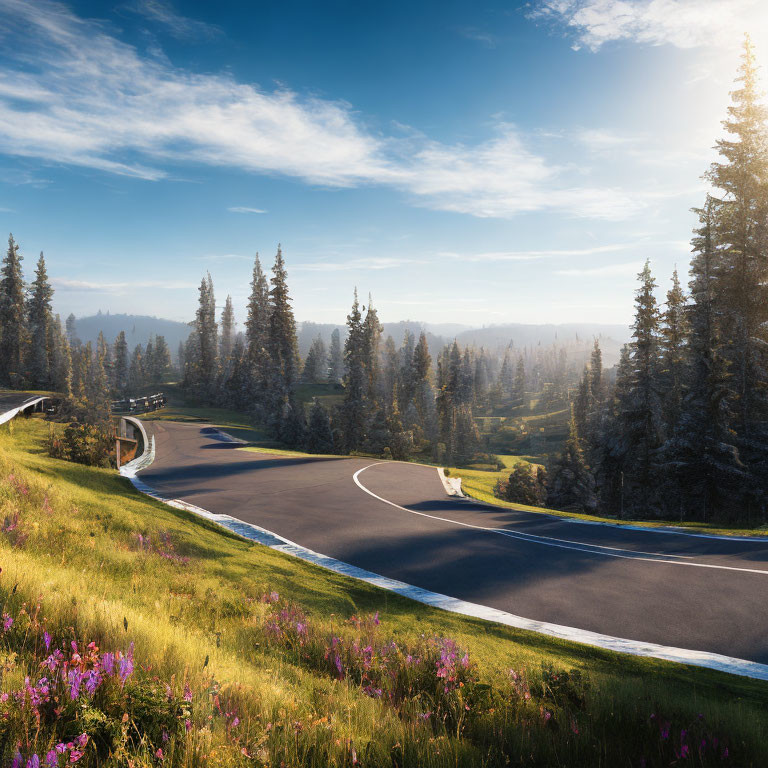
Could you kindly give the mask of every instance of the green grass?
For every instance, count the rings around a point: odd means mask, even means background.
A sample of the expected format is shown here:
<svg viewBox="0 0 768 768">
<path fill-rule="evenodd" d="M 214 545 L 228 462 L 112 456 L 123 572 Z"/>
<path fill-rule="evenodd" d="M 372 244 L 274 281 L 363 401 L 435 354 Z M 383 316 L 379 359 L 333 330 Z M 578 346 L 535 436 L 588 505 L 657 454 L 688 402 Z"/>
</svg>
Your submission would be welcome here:
<svg viewBox="0 0 768 768">
<path fill-rule="evenodd" d="M 701 713 L 708 732 L 728 743 L 733 762 L 717 759 L 716 764 L 756 766 L 768 763 L 768 684 L 711 671 L 617 654 L 439 611 L 329 572 L 242 539 L 196 517 L 141 495 L 115 473 L 50 459 L 42 448 L 48 426 L 37 418 L 0 428 L 0 519 L 16 513 L 27 538 L 15 544 L 11 533 L 0 533 L 0 596 L 4 609 L 14 614 L 38 604 L 52 633 L 94 639 L 103 648 L 121 648 L 134 640 L 141 675 L 169 682 L 175 691 L 185 679 L 195 692 L 193 730 L 164 765 L 277 765 L 352 766 L 354 753 L 367 766 L 541 765 L 635 766 L 643 757 L 649 766 L 672 765 L 671 743 L 660 738 L 656 721 L 669 721 L 674 732 L 699 727 Z M 471 712 L 460 709 L 463 724 L 414 716 L 409 706 L 369 697 L 351 676 L 342 681 L 329 674 L 322 654 L 269 639 L 265 626 L 270 608 L 258 599 L 273 590 L 304 609 L 315 637 L 354 637 L 357 630 L 344 620 L 380 611 L 380 635 L 404 647 L 424 642 L 422 637 L 449 636 L 468 652 L 479 681 L 474 687 Z M 542 682 L 549 664 L 560 670 L 580 670 L 586 681 L 579 704 L 558 699 Z M 20 659 L 6 650 L 2 690 L 16 687 L 25 675 Z M 137 547 L 138 533 L 154 542 L 165 536 L 183 563 Z M 525 671 L 531 685 L 531 701 L 516 695 L 508 670 Z M 134 766 L 157 765 L 145 741 L 131 754 Z M 215 705 L 220 701 L 222 709 L 236 709 L 241 723 L 235 737 Z M 89 752 L 80 765 L 96 765 Z M 10 750 L 10 742 L 0 740 L 0 750 Z M 493 698 L 494 707 L 476 704 Z M 690 764 L 715 764 L 714 758 Z M 543 715 L 554 712 L 551 724 Z"/>
</svg>

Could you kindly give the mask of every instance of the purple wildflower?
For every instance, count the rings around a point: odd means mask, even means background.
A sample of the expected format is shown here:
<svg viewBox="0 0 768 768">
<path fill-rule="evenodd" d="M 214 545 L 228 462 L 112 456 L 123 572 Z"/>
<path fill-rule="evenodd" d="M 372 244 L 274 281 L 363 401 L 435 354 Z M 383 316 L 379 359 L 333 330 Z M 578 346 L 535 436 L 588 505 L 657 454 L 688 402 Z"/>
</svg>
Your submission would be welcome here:
<svg viewBox="0 0 768 768">
<path fill-rule="evenodd" d="M 27 762 L 27 768 L 40 768 L 40 760 L 38 755 L 34 753 Z"/>
<path fill-rule="evenodd" d="M 103 654 L 101 661 L 101 665 L 102 669 L 106 674 L 111 676 L 114 671 L 114 664 L 115 658 L 113 653 L 109 652 Z"/>
<path fill-rule="evenodd" d="M 337 654 L 335 654 L 335 665 L 338 671 L 340 679 L 344 678 L 342 662 L 340 656 Z"/>
<path fill-rule="evenodd" d="M 43 639 L 46 650 L 47 653 L 50 649 L 51 641 L 51 637 L 47 630 L 43 632 Z"/>
<path fill-rule="evenodd" d="M 70 698 L 75 701 L 79 695 L 80 687 L 82 680 L 82 676 L 78 669 L 71 669 L 68 674 L 68 680 L 70 687 Z"/>
<path fill-rule="evenodd" d="M 101 682 L 101 677 L 98 671 L 94 669 L 89 672 L 86 677 L 85 688 L 87 692 L 92 697 Z"/>
<path fill-rule="evenodd" d="M 188 683 L 185 682 L 184 689 L 183 697 L 185 701 L 190 702 L 192 701 L 193 695 L 192 691 Z"/>
<path fill-rule="evenodd" d="M 2 615 L 3 625 L 3 632 L 9 632 L 14 622 L 13 618 L 9 614 L 4 612 Z"/>
<path fill-rule="evenodd" d="M 58 764 L 58 758 L 55 750 L 50 750 L 46 756 L 46 765 L 50 768 L 55 768 Z"/>
<path fill-rule="evenodd" d="M 17 750 L 12 761 L 11 768 L 21 768 L 23 759 L 19 751 Z"/>
</svg>

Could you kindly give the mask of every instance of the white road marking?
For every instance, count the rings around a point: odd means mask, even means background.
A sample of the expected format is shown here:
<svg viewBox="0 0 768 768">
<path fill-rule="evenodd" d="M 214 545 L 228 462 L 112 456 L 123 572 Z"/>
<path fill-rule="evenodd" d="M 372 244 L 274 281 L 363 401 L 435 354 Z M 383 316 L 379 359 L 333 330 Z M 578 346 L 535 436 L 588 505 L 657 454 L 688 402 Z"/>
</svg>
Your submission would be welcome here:
<svg viewBox="0 0 768 768">
<path fill-rule="evenodd" d="M 573 541 L 511 531 L 503 529 L 487 527 L 459 521 L 410 509 L 397 504 L 378 495 L 362 484 L 358 476 L 366 469 L 389 462 L 376 462 L 358 470 L 353 476 L 354 483 L 366 493 L 380 501 L 402 511 L 418 516 L 449 523 L 472 529 L 557 548 L 573 550 L 610 557 L 676 565 L 742 572 L 768 576 L 768 570 L 755 569 L 696 562 L 680 559 L 687 556 L 677 556 L 628 550 L 600 545 L 594 545 Z"/>
</svg>

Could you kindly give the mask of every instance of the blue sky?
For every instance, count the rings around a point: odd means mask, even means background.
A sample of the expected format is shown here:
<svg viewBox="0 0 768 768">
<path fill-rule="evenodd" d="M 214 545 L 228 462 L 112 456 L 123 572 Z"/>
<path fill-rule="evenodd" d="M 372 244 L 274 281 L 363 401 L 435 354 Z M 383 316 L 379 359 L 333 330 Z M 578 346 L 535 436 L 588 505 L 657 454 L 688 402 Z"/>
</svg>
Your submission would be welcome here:
<svg viewBox="0 0 768 768">
<path fill-rule="evenodd" d="M 20 241 L 29 276 L 38 251 L 45 251 L 60 313 L 143 312 L 185 321 L 193 316 L 199 278 L 210 269 L 220 302 L 230 293 L 242 323 L 254 252 L 269 266 L 278 242 L 282 242 L 298 319 L 343 322 L 354 286 L 372 295 L 382 318 L 483 325 L 510 322 L 629 322 L 635 274 L 648 256 L 664 288 L 674 266 L 687 271 L 692 213 L 707 189 L 700 176 L 713 157 L 744 31 L 752 32 L 761 62 L 768 51 L 768 11 L 760 0 L 533 0 L 529 2 L 280 2 L 68 2 L 0 0 L 0 224 Z"/>
</svg>

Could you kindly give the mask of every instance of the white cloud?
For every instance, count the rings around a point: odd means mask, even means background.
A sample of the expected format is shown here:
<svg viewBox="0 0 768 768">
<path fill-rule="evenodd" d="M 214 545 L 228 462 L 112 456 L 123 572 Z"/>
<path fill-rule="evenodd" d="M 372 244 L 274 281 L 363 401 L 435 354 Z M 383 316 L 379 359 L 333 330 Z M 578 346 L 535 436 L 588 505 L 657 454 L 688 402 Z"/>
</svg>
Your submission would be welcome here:
<svg viewBox="0 0 768 768">
<path fill-rule="evenodd" d="M 170 3 L 162 0 L 139 0 L 126 6 L 126 10 L 131 10 L 164 27 L 176 38 L 182 40 L 203 40 L 221 36 L 224 32 L 217 26 L 183 16 L 176 12 Z"/>
<path fill-rule="evenodd" d="M 643 269 L 643 261 L 633 261 L 633 262 L 618 264 L 610 264 L 602 266 L 585 268 L 573 268 L 556 270 L 555 274 L 566 276 L 615 276 L 636 275 Z"/>
<path fill-rule="evenodd" d="M 406 193 L 415 205 L 480 217 L 508 218 L 531 211 L 553 211 L 573 217 L 618 220 L 635 215 L 653 202 L 636 186 L 631 193 L 609 184 L 583 184 L 583 171 L 557 165 L 529 149 L 513 126 L 499 124 L 494 138 L 473 145 L 440 143 L 418 135 L 398 139 L 369 132 L 349 104 L 300 95 L 285 89 L 269 92 L 225 74 L 198 74 L 172 67 L 163 56 L 145 56 L 107 32 L 105 26 L 76 17 L 65 5 L 47 0 L 0 0 L 0 40 L 7 63 L 0 65 L 0 152 L 97 169 L 105 172 L 153 180 L 165 179 L 170 163 L 192 163 L 294 177 L 307 183 L 348 188 L 368 184 L 386 185 Z M 170 12 L 168 6 L 155 1 L 141 5 L 147 13 Z M 259 209 L 236 208 L 231 210 L 256 213 Z"/>
<path fill-rule="evenodd" d="M 459 259 L 464 261 L 477 262 L 489 261 L 493 262 L 514 261 L 529 261 L 561 257 L 568 257 L 589 256 L 622 251 L 635 247 L 635 244 L 614 244 L 574 249 L 560 249 L 517 251 L 504 251 L 469 254 L 463 254 L 452 252 L 440 252 L 439 256 L 447 258 Z"/>
<path fill-rule="evenodd" d="M 563 24 L 576 38 L 575 47 L 585 46 L 594 51 L 611 41 L 626 40 L 652 45 L 668 44 L 681 48 L 693 48 L 703 46 L 733 46 L 739 42 L 745 31 L 758 30 L 768 22 L 765 0 L 541 0 L 529 15 L 534 19 Z"/>
<path fill-rule="evenodd" d="M 332 262 L 300 263 L 292 266 L 291 271 L 325 272 L 330 271 L 369 270 L 377 271 L 394 268 L 407 264 L 411 264 L 417 261 L 413 259 L 385 257 L 370 257 L 366 258 L 354 259 L 343 262 Z"/>
<path fill-rule="evenodd" d="M 181 281 L 147 281 L 113 282 L 88 281 L 61 277 L 53 277 L 50 282 L 58 291 L 85 292 L 94 292 L 112 294 L 129 294 L 143 288 L 160 288 L 174 290 L 187 290 L 197 287 L 198 283 Z"/>
<path fill-rule="evenodd" d="M 241 206 L 237 206 L 233 207 L 229 207 L 228 211 L 236 213 L 243 213 L 264 214 L 268 212 L 266 210 L 257 208 Z"/>
<path fill-rule="evenodd" d="M 484 47 L 491 49 L 496 48 L 498 41 L 498 37 L 492 33 L 475 27 L 462 27 L 457 30 L 459 35 L 469 40 L 480 43 Z"/>
</svg>

